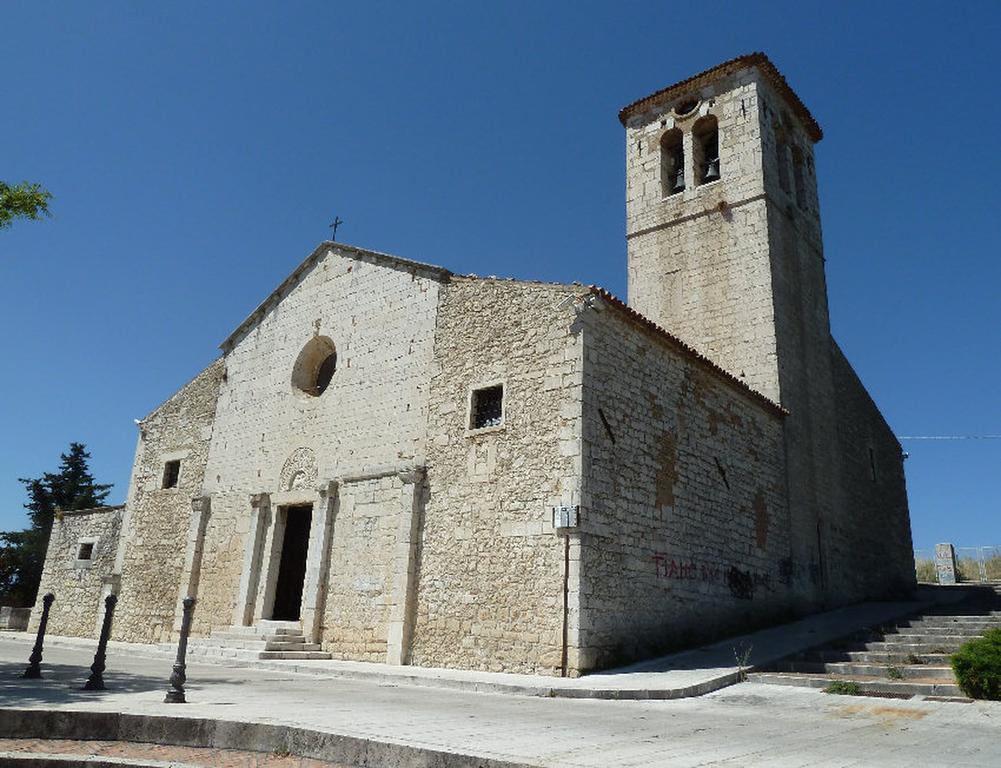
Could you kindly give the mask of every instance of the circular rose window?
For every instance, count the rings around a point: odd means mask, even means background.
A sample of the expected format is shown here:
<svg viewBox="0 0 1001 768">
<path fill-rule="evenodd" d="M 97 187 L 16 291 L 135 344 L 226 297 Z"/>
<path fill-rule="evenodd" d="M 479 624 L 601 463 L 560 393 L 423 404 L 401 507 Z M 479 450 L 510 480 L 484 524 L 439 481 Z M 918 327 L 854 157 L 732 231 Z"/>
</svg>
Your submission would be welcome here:
<svg viewBox="0 0 1001 768">
<path fill-rule="evenodd" d="M 686 99 L 675 106 L 674 111 L 677 116 L 684 116 L 689 114 L 695 110 L 698 105 L 698 100 L 694 99 Z"/>
<path fill-rule="evenodd" d="M 311 339 L 299 353 L 293 368 L 291 384 L 298 390 L 313 397 L 321 395 L 328 387 L 336 371 L 337 359 L 336 347 L 330 338 L 323 336 L 318 336 Z"/>
</svg>

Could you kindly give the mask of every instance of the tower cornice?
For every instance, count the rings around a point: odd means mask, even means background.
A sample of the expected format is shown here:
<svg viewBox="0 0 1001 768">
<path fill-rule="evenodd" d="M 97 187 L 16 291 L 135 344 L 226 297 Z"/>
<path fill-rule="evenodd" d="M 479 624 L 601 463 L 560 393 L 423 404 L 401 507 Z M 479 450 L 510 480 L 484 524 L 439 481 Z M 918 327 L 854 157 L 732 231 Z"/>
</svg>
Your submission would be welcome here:
<svg viewBox="0 0 1001 768">
<path fill-rule="evenodd" d="M 715 81 L 748 67 L 755 67 L 786 101 L 802 122 L 807 134 L 814 143 L 823 139 L 823 131 L 816 120 L 788 83 L 786 79 L 763 52 L 755 52 L 736 57 L 679 82 L 661 89 L 626 106 L 619 113 L 620 122 L 625 126 L 631 117 L 643 111 L 685 95 L 706 86 Z"/>
</svg>

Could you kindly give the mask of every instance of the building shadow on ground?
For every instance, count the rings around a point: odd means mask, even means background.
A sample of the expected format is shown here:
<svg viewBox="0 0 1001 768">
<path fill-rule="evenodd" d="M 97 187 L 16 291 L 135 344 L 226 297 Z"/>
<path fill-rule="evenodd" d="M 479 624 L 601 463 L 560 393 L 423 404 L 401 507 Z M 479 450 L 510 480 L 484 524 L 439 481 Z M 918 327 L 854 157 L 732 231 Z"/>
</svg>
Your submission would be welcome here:
<svg viewBox="0 0 1001 768">
<path fill-rule="evenodd" d="M 170 664 L 164 665 L 163 674 L 155 676 L 116 671 L 112 669 L 106 670 L 103 675 L 106 691 L 88 691 L 82 690 L 91 672 L 89 667 L 75 665 L 42 663 L 42 679 L 25 679 L 21 677 L 28 663 L 1 662 L 0 667 L 0 707 L 28 707 L 43 704 L 72 704 L 99 701 L 109 696 L 126 693 L 166 692 L 169 688 Z M 216 679 L 211 683 L 236 684 L 244 681 L 237 679 Z"/>
</svg>

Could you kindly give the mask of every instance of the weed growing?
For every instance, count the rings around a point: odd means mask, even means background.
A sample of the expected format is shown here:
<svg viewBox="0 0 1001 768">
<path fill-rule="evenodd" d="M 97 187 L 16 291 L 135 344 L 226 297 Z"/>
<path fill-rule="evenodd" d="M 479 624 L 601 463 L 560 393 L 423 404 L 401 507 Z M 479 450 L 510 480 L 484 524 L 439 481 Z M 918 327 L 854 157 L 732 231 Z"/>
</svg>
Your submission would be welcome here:
<svg viewBox="0 0 1001 768">
<path fill-rule="evenodd" d="M 862 694 L 861 688 L 858 683 L 851 681 L 841 681 L 837 680 L 830 683 L 827 687 L 823 689 L 824 693 L 832 694 L 858 696 Z"/>
</svg>

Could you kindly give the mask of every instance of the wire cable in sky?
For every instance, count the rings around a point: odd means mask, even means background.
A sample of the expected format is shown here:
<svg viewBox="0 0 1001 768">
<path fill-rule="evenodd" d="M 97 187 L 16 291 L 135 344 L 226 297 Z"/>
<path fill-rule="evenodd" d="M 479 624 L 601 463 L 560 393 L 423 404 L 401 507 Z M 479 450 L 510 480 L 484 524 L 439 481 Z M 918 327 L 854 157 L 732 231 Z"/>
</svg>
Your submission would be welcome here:
<svg viewBox="0 0 1001 768">
<path fill-rule="evenodd" d="M 1001 434 L 993 434 L 989 435 L 926 435 L 904 436 L 897 436 L 901 440 L 978 440 L 1001 439 Z"/>
</svg>

